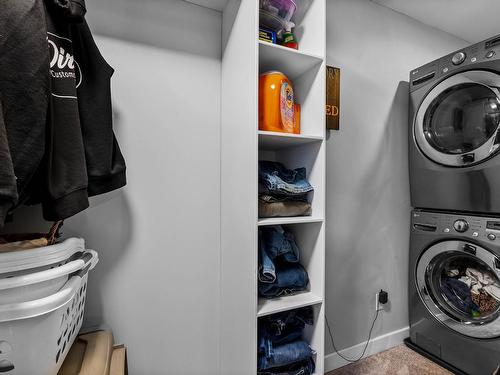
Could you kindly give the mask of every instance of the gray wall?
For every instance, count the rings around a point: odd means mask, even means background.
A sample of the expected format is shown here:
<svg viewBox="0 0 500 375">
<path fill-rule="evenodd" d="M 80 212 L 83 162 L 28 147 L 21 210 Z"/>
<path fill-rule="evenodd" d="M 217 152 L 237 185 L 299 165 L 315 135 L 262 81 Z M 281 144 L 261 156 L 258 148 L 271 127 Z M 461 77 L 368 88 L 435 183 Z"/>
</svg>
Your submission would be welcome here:
<svg viewBox="0 0 500 375">
<path fill-rule="evenodd" d="M 91 208 L 68 220 L 63 228 L 65 236 L 83 236 L 89 247 L 99 251 L 100 262 L 90 276 L 86 312 L 86 325 L 106 323 L 113 329 L 117 342 L 124 342 L 129 348 L 130 374 L 218 374 L 220 207 L 220 143 L 221 13 L 180 1 L 110 1 L 88 0 L 88 21 L 94 32 L 109 35 L 95 38 L 102 53 L 116 71 L 112 81 L 116 133 L 127 164 L 128 185 L 122 190 L 94 199 Z M 7 226 L 6 231 L 48 228 L 39 222 L 40 212 L 36 209 L 24 209 L 17 214 L 15 224 Z"/>
<path fill-rule="evenodd" d="M 375 309 L 375 293 L 382 288 L 389 291 L 390 305 L 374 327 L 374 337 L 408 326 L 407 297 L 407 260 L 410 211 L 407 154 L 407 122 L 408 74 L 410 70 L 467 44 L 461 40 L 388 9 L 365 0 L 329 0 L 327 4 L 327 63 L 341 68 L 341 131 L 332 133 L 327 143 L 327 244 L 326 281 L 327 316 L 332 326 L 338 349 L 350 347 L 366 340 Z M 332 353 L 332 348 L 328 335 L 326 353 Z"/>
</svg>

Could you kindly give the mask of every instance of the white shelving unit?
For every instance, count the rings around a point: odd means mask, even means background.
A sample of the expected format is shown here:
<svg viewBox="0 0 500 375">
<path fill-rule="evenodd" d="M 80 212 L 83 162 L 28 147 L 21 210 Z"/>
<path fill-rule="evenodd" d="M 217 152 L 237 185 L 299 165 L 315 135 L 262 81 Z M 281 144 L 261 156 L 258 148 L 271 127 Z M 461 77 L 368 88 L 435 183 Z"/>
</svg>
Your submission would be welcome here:
<svg viewBox="0 0 500 375">
<path fill-rule="evenodd" d="M 305 330 L 304 337 L 316 352 L 316 374 L 324 374 L 324 290 L 325 268 L 325 67 L 325 0 L 296 0 L 299 8 L 294 20 L 299 46 L 299 51 L 258 41 L 259 12 L 257 0 L 229 0 L 223 9 L 223 19 L 221 163 L 221 304 L 220 365 L 222 374 L 257 374 L 257 330 L 259 317 L 306 306 L 313 306 L 315 314 L 314 325 Z M 308 272 L 310 282 L 307 290 L 299 294 L 269 300 L 258 297 L 257 281 L 258 259 L 258 228 L 266 225 L 282 225 L 294 233 L 300 251 L 301 263 Z M 257 207 L 258 195 L 258 160 L 272 160 L 281 162 L 288 168 L 306 167 L 308 179 L 315 189 L 312 195 L 312 216 L 259 219 Z M 286 74 L 293 83 L 296 102 L 301 104 L 301 135 L 258 131 L 258 74 L 276 69 Z"/>
<path fill-rule="evenodd" d="M 279 70 L 286 74 L 291 81 L 292 81 L 306 72 L 316 67 L 321 64 L 323 60 L 320 56 L 303 52 L 278 45 L 268 43 L 268 42 L 259 41 L 259 61 L 261 71 L 276 70 L 276 63 L 278 62 L 280 66 Z"/>
<path fill-rule="evenodd" d="M 312 223 L 320 223 L 324 221 L 324 219 L 319 217 L 311 216 L 304 216 L 300 217 L 289 217 L 267 218 L 262 218 L 258 220 L 258 226 L 279 225 L 299 224 Z"/>
<path fill-rule="evenodd" d="M 269 151 L 278 150 L 286 148 L 314 142 L 323 142 L 323 136 L 312 135 L 296 134 L 280 133 L 264 131 L 259 131 L 259 149 Z"/>
<path fill-rule="evenodd" d="M 285 297 L 269 300 L 262 299 L 264 300 L 259 301 L 258 310 L 258 316 L 260 317 L 288 310 L 322 303 L 323 301 L 322 297 L 316 295 L 312 292 L 304 292 L 296 295 Z"/>
</svg>

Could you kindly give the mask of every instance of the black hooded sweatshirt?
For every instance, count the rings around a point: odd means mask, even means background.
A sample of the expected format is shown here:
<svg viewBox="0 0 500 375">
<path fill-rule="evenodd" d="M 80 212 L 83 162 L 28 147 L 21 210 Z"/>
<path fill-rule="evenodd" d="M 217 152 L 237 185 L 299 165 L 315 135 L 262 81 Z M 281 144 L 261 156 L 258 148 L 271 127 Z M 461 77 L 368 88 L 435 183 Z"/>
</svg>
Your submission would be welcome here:
<svg viewBox="0 0 500 375">
<path fill-rule="evenodd" d="M 0 131 L 0 211 L 0 226 L 4 220 L 4 213 L 12 207 L 17 198 L 12 193 L 12 177 L 8 178 L 8 167 L 3 171 L 5 155 L 10 155 L 17 178 L 17 191 L 31 203 L 42 202 L 45 220 L 61 220 L 73 215 L 88 207 L 88 196 L 104 193 L 125 186 L 125 163 L 112 130 L 112 117 L 110 80 L 113 70 L 104 60 L 97 48 L 84 18 L 86 4 L 82 0 L 41 0 L 0 0 L 2 11 L 0 18 L 0 34 L 9 36 L 13 39 L 5 59 L 4 50 L 5 41 L 0 36 L 0 81 L 20 68 L 18 62 L 25 52 L 18 50 L 21 41 L 35 39 L 31 44 L 32 55 L 28 67 L 21 66 L 31 79 L 18 87 L 13 78 L 10 85 L 0 84 L 0 97 L 8 97 L 4 110 L 8 143 L 4 142 Z M 27 96 L 35 111 L 27 111 L 28 106 L 17 108 Z M 24 162 L 16 163 L 20 155 L 25 155 Z M 20 9 L 17 13 L 13 11 L 4 13 L 4 9 Z M 12 115 L 8 116 L 11 107 L 18 109 Z M 10 19 L 3 19 L 3 15 L 10 15 Z M 18 128 L 24 121 L 28 125 Z M 18 169 L 26 172 L 20 176 Z M 5 29 L 11 33 L 2 33 Z M 31 139 L 38 141 L 27 143 Z"/>
<path fill-rule="evenodd" d="M 46 16 L 47 38 L 49 53 L 49 73 L 50 91 L 49 110 L 47 120 L 47 133 L 45 163 L 45 177 L 43 173 L 46 189 L 42 197 L 43 213 L 46 220 L 60 220 L 71 216 L 89 207 L 87 188 L 88 182 L 83 138 L 81 127 L 77 91 L 77 87 L 81 84 L 83 77 L 79 64 L 74 55 L 70 29 L 71 22 L 75 21 L 70 7 L 71 3 L 59 0 L 46 0 Z"/>
<path fill-rule="evenodd" d="M 47 72 L 48 56 L 43 0 L 0 0 L 0 101 L 2 105 L 0 124 L 0 228 L 3 224 L 7 214 L 19 202 L 24 201 L 28 194 L 28 187 L 41 163 L 45 150 L 45 135 L 49 85 Z"/>
<path fill-rule="evenodd" d="M 2 103 L 0 101 L 0 198 L 1 196 L 0 205 L 0 220 L 4 220 L 7 210 L 17 202 L 18 196 L 16 185 L 16 180 L 12 161 L 10 153 L 4 120 Z"/>
<path fill-rule="evenodd" d="M 96 45 L 86 21 L 83 19 L 81 23 L 72 23 L 71 28 L 74 55 L 79 64 L 83 78 L 77 90 L 81 126 L 85 150 L 85 154 L 88 177 L 88 192 L 89 196 L 99 195 L 123 187 L 126 183 L 126 166 L 112 127 L 113 116 L 110 83 L 114 70 L 105 60 L 99 51 Z"/>
</svg>

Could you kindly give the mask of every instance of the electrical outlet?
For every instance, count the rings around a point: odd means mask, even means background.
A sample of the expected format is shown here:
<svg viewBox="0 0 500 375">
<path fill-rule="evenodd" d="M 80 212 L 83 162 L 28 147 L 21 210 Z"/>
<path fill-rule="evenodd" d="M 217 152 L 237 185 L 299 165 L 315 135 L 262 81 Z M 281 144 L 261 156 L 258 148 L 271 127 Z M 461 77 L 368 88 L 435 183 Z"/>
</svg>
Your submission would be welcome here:
<svg viewBox="0 0 500 375">
<path fill-rule="evenodd" d="M 385 291 L 381 289 L 380 291 L 376 293 L 375 297 L 376 301 L 376 311 L 382 310 L 384 305 L 388 302 L 388 293 Z M 382 297 L 381 295 L 382 292 Z"/>
</svg>

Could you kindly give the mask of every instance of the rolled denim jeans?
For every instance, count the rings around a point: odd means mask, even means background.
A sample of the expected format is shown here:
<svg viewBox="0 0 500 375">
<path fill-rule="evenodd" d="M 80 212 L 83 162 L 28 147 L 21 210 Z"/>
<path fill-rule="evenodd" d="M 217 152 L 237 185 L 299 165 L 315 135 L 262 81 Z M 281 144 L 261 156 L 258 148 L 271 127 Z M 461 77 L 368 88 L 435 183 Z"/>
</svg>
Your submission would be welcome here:
<svg viewBox="0 0 500 375">
<path fill-rule="evenodd" d="M 258 277 L 260 282 L 267 283 L 274 283 L 276 280 L 276 269 L 274 260 L 280 257 L 287 262 L 295 263 L 299 261 L 299 250 L 296 244 L 293 234 L 284 230 L 281 226 L 270 226 L 270 227 L 259 229 L 259 272 Z"/>
<path fill-rule="evenodd" d="M 315 370 L 315 364 L 312 358 L 309 358 L 304 361 L 299 362 L 295 363 L 285 366 L 273 368 L 257 372 L 257 375 L 312 375 Z"/>
<path fill-rule="evenodd" d="M 292 170 L 285 168 L 283 164 L 271 161 L 259 161 L 259 180 L 268 190 L 270 194 L 297 195 L 307 193 L 314 190 L 313 188 L 307 180 L 306 175 L 306 168 L 300 168 Z"/>
<path fill-rule="evenodd" d="M 263 296 L 269 298 L 277 297 L 283 295 L 287 295 L 295 293 L 295 292 L 305 290 L 309 282 L 307 271 L 305 270 L 303 266 L 297 263 L 288 263 L 276 267 L 276 279 L 274 283 L 265 283 L 259 282 L 259 287 L 258 285 L 259 293 Z"/>
<path fill-rule="evenodd" d="M 279 346 L 273 347 L 269 356 L 261 355 L 258 358 L 258 369 L 262 370 L 289 365 L 296 362 L 305 360 L 312 357 L 313 353 L 306 341 L 298 340 Z"/>
<path fill-rule="evenodd" d="M 296 341 L 301 339 L 304 327 L 294 326 L 296 327 L 288 327 L 278 338 L 274 335 L 269 332 L 264 332 L 264 334 L 259 334 L 259 352 L 267 356 L 271 355 L 273 347 L 283 345 L 290 342 Z"/>
<path fill-rule="evenodd" d="M 284 230 L 283 227 L 278 225 L 279 226 L 269 226 L 260 230 L 261 244 L 269 257 L 273 260 L 281 256 L 288 262 L 294 263 L 299 261 L 299 250 L 294 237 L 293 233 Z"/>
<path fill-rule="evenodd" d="M 268 255 L 269 254 L 265 251 L 265 247 L 260 243 L 259 258 L 259 270 L 258 277 L 260 282 L 267 283 L 274 283 L 276 279 L 276 272 L 274 263 Z"/>
<path fill-rule="evenodd" d="M 273 350 L 273 347 L 283 345 L 290 342 L 301 340 L 304 326 L 294 326 L 288 326 L 278 335 L 272 332 L 272 329 L 268 329 L 268 327 L 259 327 L 258 344 L 258 352 L 268 357 L 270 356 Z"/>
</svg>

